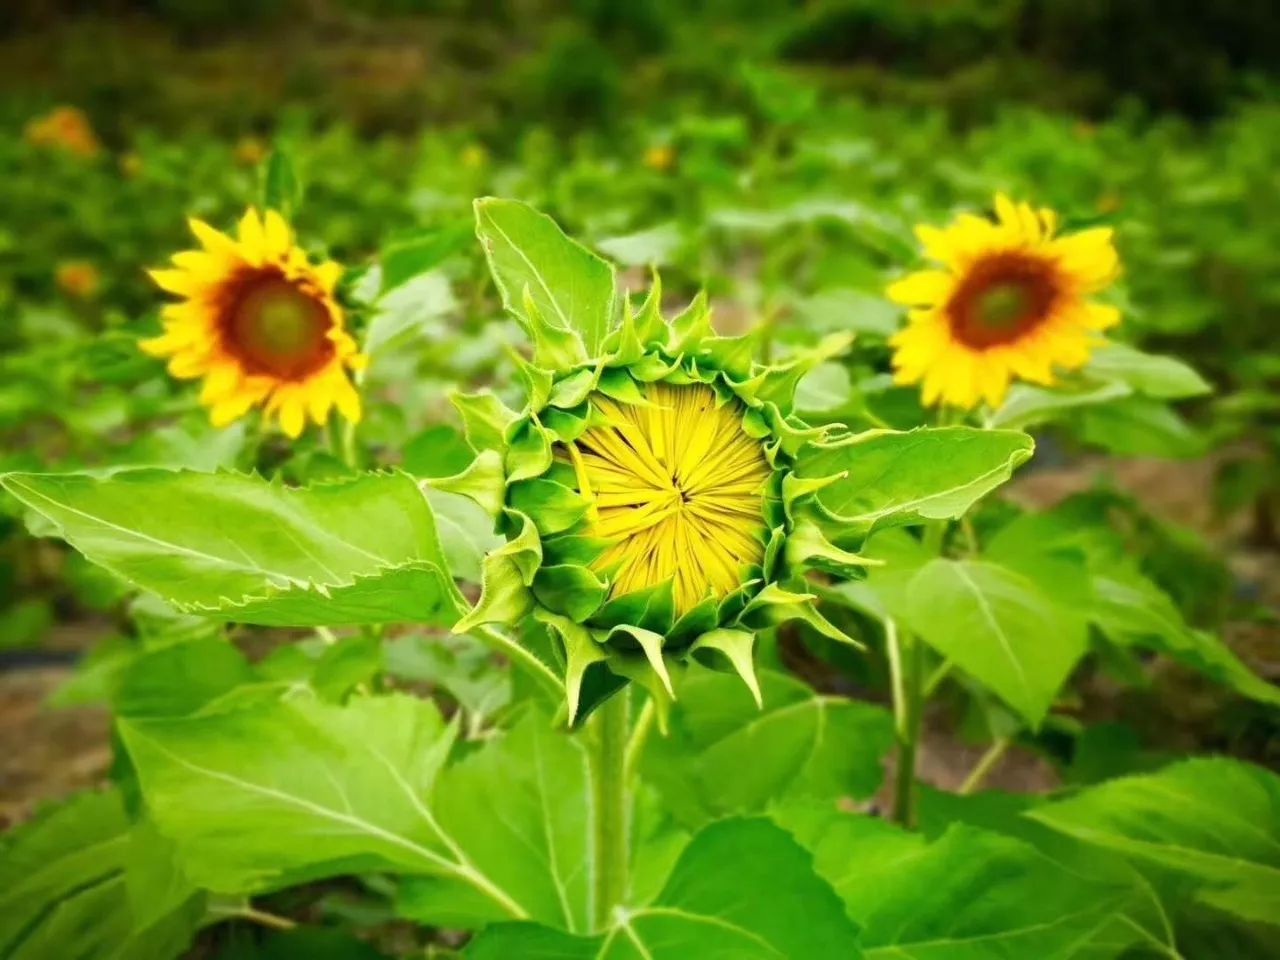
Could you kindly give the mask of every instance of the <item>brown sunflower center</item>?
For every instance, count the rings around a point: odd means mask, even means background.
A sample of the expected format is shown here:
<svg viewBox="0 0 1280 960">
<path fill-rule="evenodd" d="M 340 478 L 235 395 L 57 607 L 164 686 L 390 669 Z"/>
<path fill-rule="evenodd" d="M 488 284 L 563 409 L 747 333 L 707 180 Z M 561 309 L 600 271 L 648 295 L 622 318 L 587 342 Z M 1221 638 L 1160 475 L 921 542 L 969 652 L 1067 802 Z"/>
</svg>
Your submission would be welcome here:
<svg viewBox="0 0 1280 960">
<path fill-rule="evenodd" d="M 969 346 L 980 349 L 1014 341 L 1034 329 L 1050 315 L 1059 294 L 1059 281 L 1051 263 L 1037 257 L 1015 252 L 1006 252 L 990 256 L 973 264 L 948 301 L 946 311 L 954 336 Z"/>
<path fill-rule="evenodd" d="M 284 379 L 300 379 L 322 366 L 332 355 L 333 345 L 326 335 L 331 323 L 330 315 L 322 301 L 280 276 L 267 276 L 251 281 L 236 301 L 229 315 L 226 330 L 229 348 L 253 371 Z"/>
</svg>

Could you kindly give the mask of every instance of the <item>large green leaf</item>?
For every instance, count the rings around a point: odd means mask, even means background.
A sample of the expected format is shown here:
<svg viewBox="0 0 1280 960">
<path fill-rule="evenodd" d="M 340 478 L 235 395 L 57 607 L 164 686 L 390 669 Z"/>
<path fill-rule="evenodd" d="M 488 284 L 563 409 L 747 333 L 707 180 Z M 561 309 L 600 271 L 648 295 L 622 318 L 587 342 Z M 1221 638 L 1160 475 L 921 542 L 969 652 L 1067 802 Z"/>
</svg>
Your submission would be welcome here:
<svg viewBox="0 0 1280 960">
<path fill-rule="evenodd" d="M 1217 637 L 1189 626 L 1169 596 L 1154 583 L 1129 565 L 1114 564 L 1108 569 L 1102 569 L 1092 577 L 1093 599 L 1090 615 L 1092 620 L 1107 637 L 1117 643 L 1157 650 L 1248 697 L 1272 704 L 1280 704 L 1280 688 L 1258 677 Z"/>
<path fill-rule="evenodd" d="M 1014 431 L 953 428 L 923 428 L 907 432 L 872 431 L 828 447 L 807 448 L 798 460 L 796 472 L 801 478 L 839 477 L 817 493 L 818 503 L 829 515 L 830 535 L 843 539 L 865 535 L 878 527 L 957 517 L 1011 476 L 1013 469 L 1030 457 L 1035 446 L 1028 435 Z"/>
<path fill-rule="evenodd" d="M 1212 386 L 1191 367 L 1174 357 L 1146 353 L 1126 344 L 1110 343 L 1093 352 L 1083 371 L 1086 375 L 1125 384 L 1138 393 L 1161 399 L 1178 399 L 1203 395 L 1212 392 Z"/>
<path fill-rule="evenodd" d="M 401 473 L 368 474 L 338 483 L 291 489 L 254 476 L 149 470 L 124 471 L 110 476 L 9 474 L 0 479 L 5 489 L 53 525 L 59 534 L 93 561 L 141 587 L 153 591 L 182 610 L 267 626 L 417 621 L 448 624 L 457 620 L 462 602 L 451 580 L 430 507 L 412 479 Z"/>
<path fill-rule="evenodd" d="M 250 893 L 278 888 L 312 878 L 364 871 L 382 871 L 422 878 L 406 886 L 403 908 L 426 923 L 468 927 L 499 919 L 529 918 L 574 930 L 585 930 L 590 878 L 586 870 L 589 809 L 586 760 L 578 740 L 550 729 L 548 719 L 533 712 L 505 736 L 447 767 L 457 734 L 431 703 L 402 695 L 354 699 L 343 708 L 300 698 L 176 717 L 120 720 L 120 734 L 136 769 L 144 799 L 159 829 L 174 842 L 187 873 L 202 886 L 222 893 Z"/>
<path fill-rule="evenodd" d="M 1176 872 L 1198 883 L 1197 896 L 1206 903 L 1249 920 L 1280 923 L 1280 777 L 1258 767 L 1226 759 L 1197 759 L 1174 765 L 1154 774 L 1124 778 L 1093 787 L 1074 796 L 1030 811 L 1028 815 L 1084 842 L 1116 851 L 1140 863 Z"/>
<path fill-rule="evenodd" d="M 485 198 L 475 201 L 477 234 L 484 247 L 492 273 L 507 309 L 520 319 L 536 342 L 540 323 L 578 335 L 588 357 L 597 356 L 614 318 L 615 284 L 613 266 L 567 237 L 552 219 L 519 201 Z M 539 316 L 531 316 L 524 301 L 526 291 Z"/>
<path fill-rule="evenodd" d="M 593 878 L 590 849 L 592 806 L 587 756 L 581 738 L 552 728 L 547 717 L 531 711 L 507 734 L 445 770 L 428 801 L 440 824 L 454 836 L 469 861 L 520 902 L 529 916 L 570 932 L 586 932 L 590 926 Z M 493 909 L 476 909 L 456 882 L 444 877 L 411 879 L 404 884 L 399 906 L 402 912 L 425 923 L 469 926 L 495 917 Z"/>
<path fill-rule="evenodd" d="M 737 819 L 718 822 L 701 830 L 681 855 L 660 894 L 649 904 L 616 911 L 611 929 L 594 937 L 576 937 L 531 924 L 499 924 L 481 933 L 466 950 L 467 960 L 536 960 L 589 960 L 813 960 L 826 957 L 858 960 L 857 932 L 831 888 L 814 874 L 811 858 L 784 831 L 762 819 Z"/>
<path fill-rule="evenodd" d="M 1116 937 L 1112 923 L 1133 893 L 1122 885 L 1097 882 L 1067 869 L 1020 840 L 964 826 L 954 826 L 934 842 L 875 818 L 839 812 L 833 805 L 805 805 L 781 809 L 774 816 L 814 853 L 816 869 L 831 882 L 862 929 L 863 956 L 888 960 L 1005 960 L 1009 958 L 1048 960 L 1080 956 L 1079 949 L 1100 936 Z M 1142 937 L 1141 931 L 1133 930 L 1120 948 Z"/>
<path fill-rule="evenodd" d="M 984 561 L 935 559 L 920 569 L 907 585 L 905 609 L 907 624 L 931 646 L 994 691 L 1034 726 L 1039 724 L 1068 675 L 1087 648 L 1087 630 L 1084 615 L 1059 601 L 1029 576 L 1004 566 Z"/>
<path fill-rule="evenodd" d="M 669 808 L 685 823 L 693 826 L 730 813 L 759 813 L 781 797 L 870 797 L 882 782 L 882 759 L 893 743 L 892 718 L 882 708 L 842 697 L 818 694 L 799 680 L 769 671 L 760 676 L 764 707 L 758 707 L 739 678 L 693 667 L 682 681 L 671 716 L 669 736 L 650 739 L 642 768 L 643 775 L 660 789 Z"/>
<path fill-rule="evenodd" d="M 1108 640 L 1119 645 L 1155 650 L 1255 700 L 1280 704 L 1280 689 L 1257 676 L 1218 638 L 1190 626 L 1168 594 L 1141 571 L 1122 538 L 1109 524 L 1107 507 L 1078 497 L 1046 512 L 1022 515 L 1000 529 L 985 546 L 984 556 L 1025 573 L 1036 575 L 1042 586 L 1048 585 L 1056 599 L 1068 598 Z M 1077 557 L 1087 579 L 1082 586 L 1073 570 L 1064 573 L 1063 557 Z M 1056 571 L 1046 569 L 1052 563 Z"/>
<path fill-rule="evenodd" d="M 203 897 L 186 883 L 143 886 L 147 893 L 159 895 L 141 911 L 130 895 L 130 885 L 165 872 L 169 850 L 163 842 L 130 823 L 118 792 L 83 793 L 8 834 L 0 847 L 0 958 L 15 960 L 170 960 L 186 947 L 203 912 Z"/>
</svg>

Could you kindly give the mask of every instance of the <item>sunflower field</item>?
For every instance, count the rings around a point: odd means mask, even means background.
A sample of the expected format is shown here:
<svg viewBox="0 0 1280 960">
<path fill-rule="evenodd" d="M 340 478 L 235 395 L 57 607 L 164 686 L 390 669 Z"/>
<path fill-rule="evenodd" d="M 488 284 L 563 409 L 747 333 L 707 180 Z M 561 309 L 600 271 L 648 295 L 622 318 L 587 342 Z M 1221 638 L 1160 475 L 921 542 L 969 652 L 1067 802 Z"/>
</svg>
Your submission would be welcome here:
<svg viewBox="0 0 1280 960">
<path fill-rule="evenodd" d="M 1042 1 L 498 0 L 15 0 L 0 23 L 0 960 L 1264 960 L 1280 954 L 1280 14 L 1269 6 Z"/>
</svg>

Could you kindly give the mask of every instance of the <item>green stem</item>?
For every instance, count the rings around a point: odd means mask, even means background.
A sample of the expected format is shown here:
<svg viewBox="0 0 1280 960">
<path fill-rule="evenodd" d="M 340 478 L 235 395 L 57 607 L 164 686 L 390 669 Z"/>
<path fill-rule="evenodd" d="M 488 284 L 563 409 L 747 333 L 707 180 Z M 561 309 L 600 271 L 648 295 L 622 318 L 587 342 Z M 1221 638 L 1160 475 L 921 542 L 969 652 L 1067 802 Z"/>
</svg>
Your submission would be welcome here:
<svg viewBox="0 0 1280 960">
<path fill-rule="evenodd" d="M 633 783 L 644 748 L 655 721 L 656 715 L 654 699 L 650 696 L 645 701 L 630 735 L 627 745 L 624 763 L 624 779 L 627 784 Z"/>
<path fill-rule="evenodd" d="M 1011 740 L 1005 736 L 995 740 L 979 760 L 960 787 L 958 793 L 962 795 L 968 795 L 974 792 L 982 784 L 986 777 L 1000 761 L 1011 745 Z"/>
<path fill-rule="evenodd" d="M 524 670 L 559 700 L 563 700 L 564 689 L 562 682 L 546 664 L 530 651 L 516 641 L 490 626 L 482 624 L 465 631 L 502 653 L 516 666 Z"/>
<path fill-rule="evenodd" d="M 614 907 L 622 903 L 626 895 L 628 880 L 629 839 L 628 804 L 629 796 L 626 763 L 629 734 L 629 691 L 625 688 L 599 707 L 596 713 L 592 777 L 595 814 L 594 828 L 595 876 L 595 921 L 598 929 L 605 929 L 610 923 Z"/>
<path fill-rule="evenodd" d="M 894 796 L 893 819 L 909 828 L 914 826 L 916 774 L 925 703 L 933 683 L 926 693 L 924 672 L 926 668 L 924 642 L 920 637 L 888 630 L 885 635 L 888 643 L 894 696 L 895 717 L 897 722 L 898 759 Z M 923 529 L 922 546 L 929 556 L 941 556 L 948 527 L 945 521 L 928 523 Z"/>
<path fill-rule="evenodd" d="M 915 791 L 919 741 L 922 727 L 923 703 L 921 686 L 924 667 L 923 658 L 923 642 L 917 637 L 904 633 L 902 639 L 907 646 L 905 659 L 899 655 L 902 663 L 902 702 L 898 711 L 902 719 L 898 732 L 898 751 L 893 810 L 893 818 L 905 827 L 913 827 L 915 820 Z"/>
</svg>

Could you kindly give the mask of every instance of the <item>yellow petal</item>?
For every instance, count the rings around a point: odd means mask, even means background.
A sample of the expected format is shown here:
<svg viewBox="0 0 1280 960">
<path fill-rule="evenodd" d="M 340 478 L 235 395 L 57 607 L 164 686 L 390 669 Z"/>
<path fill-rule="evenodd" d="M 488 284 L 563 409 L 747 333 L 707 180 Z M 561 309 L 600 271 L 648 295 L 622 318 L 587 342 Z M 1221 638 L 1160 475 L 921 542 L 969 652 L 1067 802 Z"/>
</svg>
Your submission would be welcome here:
<svg viewBox="0 0 1280 960">
<path fill-rule="evenodd" d="M 162 290 L 182 296 L 190 296 L 199 291 L 202 286 L 197 279 L 185 270 L 177 269 L 155 269 L 146 271 L 151 278 Z"/>
<path fill-rule="evenodd" d="M 950 294 L 953 284 L 953 277 L 944 271 L 928 270 L 913 273 L 891 284 L 886 291 L 887 296 L 896 302 L 909 305 L 931 305 L 940 302 Z"/>
<path fill-rule="evenodd" d="M 305 426 L 305 414 L 303 400 L 294 394 L 290 394 L 279 404 L 278 415 L 279 421 L 282 431 L 292 439 L 296 439 L 302 432 Z"/>
<path fill-rule="evenodd" d="M 276 210 L 267 210 L 264 216 L 263 229 L 263 236 L 266 255 L 271 256 L 283 256 L 292 248 L 292 235 L 289 227 L 281 215 Z"/>
<path fill-rule="evenodd" d="M 207 251 L 226 256 L 233 255 L 235 248 L 235 242 L 225 234 L 215 229 L 203 221 L 191 217 L 188 221 L 188 225 L 192 233 Z"/>
</svg>

